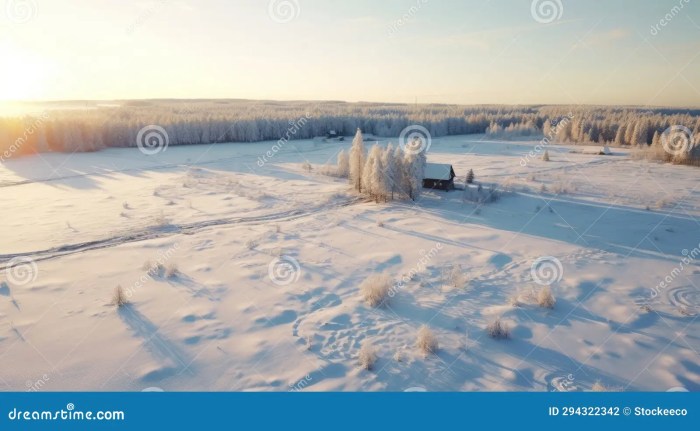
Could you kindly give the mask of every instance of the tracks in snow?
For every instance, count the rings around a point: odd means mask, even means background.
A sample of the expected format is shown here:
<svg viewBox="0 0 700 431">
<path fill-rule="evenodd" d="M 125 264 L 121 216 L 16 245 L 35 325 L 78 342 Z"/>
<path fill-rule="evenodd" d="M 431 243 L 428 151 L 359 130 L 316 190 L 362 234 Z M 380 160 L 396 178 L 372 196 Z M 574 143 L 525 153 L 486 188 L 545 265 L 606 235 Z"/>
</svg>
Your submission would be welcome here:
<svg viewBox="0 0 700 431">
<path fill-rule="evenodd" d="M 78 243 L 64 245 L 48 249 L 21 253 L 0 255 L 0 269 L 5 270 L 8 266 L 8 262 L 15 258 L 27 258 L 36 261 L 46 260 L 68 255 L 112 247 L 129 243 L 162 238 L 177 235 L 192 235 L 207 228 L 243 224 L 282 221 L 288 221 L 310 216 L 323 211 L 330 211 L 362 202 L 358 197 L 331 205 L 324 205 L 303 209 L 296 209 L 265 215 L 249 217 L 230 217 L 190 223 L 166 225 L 161 227 L 155 227 L 102 239 Z"/>
</svg>

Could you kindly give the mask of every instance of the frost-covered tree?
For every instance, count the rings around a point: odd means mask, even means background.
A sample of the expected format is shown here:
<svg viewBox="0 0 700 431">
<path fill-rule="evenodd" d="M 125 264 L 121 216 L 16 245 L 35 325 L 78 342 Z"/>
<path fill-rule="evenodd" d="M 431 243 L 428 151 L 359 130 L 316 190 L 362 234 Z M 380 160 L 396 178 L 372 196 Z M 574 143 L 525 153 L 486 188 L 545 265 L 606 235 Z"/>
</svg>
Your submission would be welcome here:
<svg viewBox="0 0 700 431">
<path fill-rule="evenodd" d="M 387 201 L 389 193 L 389 189 L 385 173 L 383 161 L 383 152 L 378 144 L 375 144 L 370 153 L 369 159 L 372 160 L 370 176 L 370 185 L 373 196 L 377 203 L 381 200 Z"/>
<path fill-rule="evenodd" d="M 614 141 L 616 145 L 621 146 L 625 145 L 625 141 L 626 127 L 625 125 L 621 125 L 618 129 L 616 133 L 615 139 Z"/>
<path fill-rule="evenodd" d="M 418 199 L 422 188 L 422 184 L 424 177 L 426 162 L 426 158 L 424 152 L 418 153 L 406 153 L 404 160 L 404 164 L 403 168 L 404 172 L 404 187 L 409 198 L 414 201 Z"/>
<path fill-rule="evenodd" d="M 466 178 L 465 180 L 466 184 L 471 184 L 474 182 L 475 176 L 473 169 L 469 169 L 468 174 L 467 172 Z"/>
<path fill-rule="evenodd" d="M 358 128 L 352 143 L 349 159 L 349 178 L 353 188 L 359 192 L 362 192 L 363 182 L 363 171 L 365 164 L 365 158 L 366 158 L 364 146 L 363 135 L 360 129 Z"/>
<path fill-rule="evenodd" d="M 337 157 L 337 175 L 342 178 L 348 178 L 350 170 L 349 157 L 345 150 L 341 150 Z"/>
<path fill-rule="evenodd" d="M 365 158 L 365 162 L 362 170 L 361 183 L 361 192 L 368 194 L 372 199 L 374 196 L 373 171 L 376 158 L 376 152 L 370 151 Z"/>
<path fill-rule="evenodd" d="M 385 185 L 387 193 L 393 201 L 394 198 L 394 193 L 397 191 L 396 186 L 397 166 L 396 161 L 394 157 L 394 148 L 390 142 L 387 147 L 384 151 L 382 155 L 382 163 L 384 170 Z"/>
<path fill-rule="evenodd" d="M 635 125 L 635 127 L 630 144 L 632 145 L 645 146 L 647 145 L 647 126 L 645 120 L 639 120 Z"/>
<path fill-rule="evenodd" d="M 406 177 L 405 160 L 404 153 L 401 147 L 397 146 L 393 152 L 393 185 L 392 189 L 394 193 L 397 193 L 401 196 L 407 195 L 406 186 L 405 188 L 406 181 Z"/>
</svg>

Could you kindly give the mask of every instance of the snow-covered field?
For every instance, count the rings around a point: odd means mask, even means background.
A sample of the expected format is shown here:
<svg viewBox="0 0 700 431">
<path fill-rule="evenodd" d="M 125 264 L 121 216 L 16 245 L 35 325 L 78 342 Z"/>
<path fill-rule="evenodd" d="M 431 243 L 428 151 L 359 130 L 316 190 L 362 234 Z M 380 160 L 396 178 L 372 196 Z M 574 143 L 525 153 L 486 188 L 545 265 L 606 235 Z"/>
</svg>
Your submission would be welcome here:
<svg viewBox="0 0 700 431">
<path fill-rule="evenodd" d="M 12 160 L 0 165 L 1 269 L 11 266 L 0 278 L 0 390 L 142 390 L 155 387 L 168 391 L 212 390 L 403 391 L 412 387 L 432 391 L 591 390 L 596 382 L 614 390 L 700 390 L 700 238 L 700 186 L 697 168 L 636 161 L 620 149 L 611 156 L 596 156 L 598 148 L 550 146 L 550 163 L 537 156 L 523 159 L 538 142 L 485 141 L 479 135 L 434 138 L 428 161 L 452 163 L 460 179 L 472 167 L 479 182 L 506 190 L 499 201 L 481 206 L 462 202 L 461 192 L 426 191 L 418 202 L 371 203 L 354 196 L 345 181 L 320 174 L 318 169 L 350 144 L 292 140 L 266 161 L 259 160 L 275 142 L 177 147 L 147 158 L 135 149 L 110 149 L 95 153 L 47 154 Z M 413 271 L 417 274 L 382 307 L 372 308 L 364 303 L 358 288 L 366 277 L 381 272 L 397 281 Z M 543 257 L 553 265 L 535 275 L 549 278 L 557 301 L 553 309 L 539 308 L 533 299 L 542 286 L 533 280 L 532 265 Z M 440 342 L 436 354 L 425 356 L 415 347 L 418 330 L 425 323 Z M 370 372 L 357 366 L 359 348 L 365 342 L 373 344 L 379 358 Z M 489 338 L 484 328 L 499 316 L 511 327 L 510 340 Z M 117 284 L 127 292 L 131 304 L 121 309 L 109 304 Z M 161 261 L 165 269 L 149 273 L 149 263 Z M 306 159 L 316 167 L 310 173 L 301 168 Z"/>
</svg>

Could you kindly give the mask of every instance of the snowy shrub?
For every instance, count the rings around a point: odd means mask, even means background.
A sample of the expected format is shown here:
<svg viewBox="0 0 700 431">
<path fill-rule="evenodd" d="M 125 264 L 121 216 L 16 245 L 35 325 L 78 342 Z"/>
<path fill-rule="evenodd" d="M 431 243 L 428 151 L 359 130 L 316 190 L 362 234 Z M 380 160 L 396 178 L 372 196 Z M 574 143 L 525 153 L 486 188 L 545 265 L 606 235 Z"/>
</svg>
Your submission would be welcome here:
<svg viewBox="0 0 700 431">
<path fill-rule="evenodd" d="M 170 225 L 170 219 L 166 218 L 162 210 L 160 213 L 154 218 L 154 222 L 153 222 L 155 227 L 164 227 Z"/>
<path fill-rule="evenodd" d="M 401 350 L 398 350 L 394 353 L 393 358 L 394 360 L 398 362 L 403 362 L 403 354 Z"/>
<path fill-rule="evenodd" d="M 308 172 L 311 172 L 313 169 L 312 165 L 307 161 L 304 161 L 302 165 L 302 169 Z"/>
<path fill-rule="evenodd" d="M 474 182 L 475 176 L 473 169 L 470 169 L 467 174 L 465 181 L 466 184 L 471 184 Z"/>
<path fill-rule="evenodd" d="M 513 307 L 520 307 L 521 303 L 520 302 L 520 298 L 518 294 L 514 294 L 508 298 L 508 304 Z"/>
<path fill-rule="evenodd" d="M 121 285 L 118 285 L 115 289 L 113 296 L 112 303 L 114 305 L 118 307 L 120 307 L 125 305 L 129 303 L 129 301 L 124 290 Z"/>
<path fill-rule="evenodd" d="M 545 308 L 553 309 L 556 302 L 556 300 L 552 293 L 550 288 L 548 286 L 543 288 L 539 292 L 537 296 L 537 303 L 540 307 Z"/>
<path fill-rule="evenodd" d="M 123 209 L 129 210 L 130 209 L 131 209 L 128 203 L 129 202 L 124 201 L 122 204 Z"/>
<path fill-rule="evenodd" d="M 169 263 L 164 269 L 163 275 L 167 278 L 174 278 L 178 276 L 179 275 L 179 271 L 177 265 L 174 263 Z"/>
<path fill-rule="evenodd" d="M 376 221 L 376 225 L 379 227 L 384 227 L 384 223 L 382 219 L 377 219 Z"/>
<path fill-rule="evenodd" d="M 319 174 L 327 176 L 336 177 L 340 177 L 337 167 L 329 165 L 330 164 L 325 164 L 318 169 Z"/>
<path fill-rule="evenodd" d="M 485 189 L 480 185 L 476 188 L 466 185 L 462 193 L 462 200 L 465 202 L 470 202 L 478 204 L 491 203 L 498 201 L 500 198 L 500 194 L 492 185 L 487 189 Z"/>
<path fill-rule="evenodd" d="M 433 353 L 436 353 L 439 347 L 437 339 L 431 330 L 424 324 L 419 330 L 417 336 L 417 340 L 416 344 L 419 350 L 426 356 Z"/>
<path fill-rule="evenodd" d="M 387 275 L 381 274 L 376 274 L 370 276 L 364 280 L 360 286 L 360 290 L 364 300 L 370 307 L 376 307 L 382 304 L 387 299 L 391 285 L 391 280 Z"/>
<path fill-rule="evenodd" d="M 360 367 L 365 370 L 371 370 L 373 366 L 377 359 L 376 353 L 372 345 L 368 341 L 364 341 L 359 351 L 359 355 L 358 360 Z"/>
<path fill-rule="evenodd" d="M 662 209 L 673 205 L 674 204 L 674 200 L 668 197 L 664 197 L 664 198 L 658 200 L 655 205 L 657 209 Z"/>
<path fill-rule="evenodd" d="M 450 281 L 452 286 L 456 288 L 461 288 L 465 286 L 467 282 L 467 276 L 463 272 L 461 266 L 456 266 L 452 271 L 450 275 Z"/>
<path fill-rule="evenodd" d="M 258 245 L 258 242 L 254 240 L 247 240 L 245 243 L 245 247 L 251 250 L 255 249 Z"/>
<path fill-rule="evenodd" d="M 551 186 L 551 191 L 556 194 L 567 194 L 571 193 L 575 191 L 575 189 L 569 182 L 563 181 L 559 181 L 557 182 Z"/>
<path fill-rule="evenodd" d="M 270 250 L 269 253 L 271 256 L 275 256 L 279 257 L 285 254 L 285 249 L 282 247 L 275 247 Z"/>
<path fill-rule="evenodd" d="M 337 163 L 337 168 L 336 173 L 338 177 L 344 178 L 348 178 L 350 170 L 349 156 L 344 150 L 340 150 L 342 151 L 338 154 Z"/>
<path fill-rule="evenodd" d="M 607 392 L 610 390 L 600 381 L 596 381 L 593 385 L 591 389 L 594 392 Z"/>
<path fill-rule="evenodd" d="M 691 317 L 692 317 L 696 315 L 690 308 L 684 305 L 680 305 L 677 309 L 680 315 L 681 314 L 682 316 Z"/>
<path fill-rule="evenodd" d="M 550 157 L 548 151 L 549 150 L 545 150 L 543 154 L 542 159 L 543 161 L 548 162 L 550 161 Z"/>
<path fill-rule="evenodd" d="M 496 339 L 506 339 L 510 337 L 510 329 L 508 325 L 499 318 L 489 324 L 486 329 L 487 332 L 490 337 Z"/>
</svg>

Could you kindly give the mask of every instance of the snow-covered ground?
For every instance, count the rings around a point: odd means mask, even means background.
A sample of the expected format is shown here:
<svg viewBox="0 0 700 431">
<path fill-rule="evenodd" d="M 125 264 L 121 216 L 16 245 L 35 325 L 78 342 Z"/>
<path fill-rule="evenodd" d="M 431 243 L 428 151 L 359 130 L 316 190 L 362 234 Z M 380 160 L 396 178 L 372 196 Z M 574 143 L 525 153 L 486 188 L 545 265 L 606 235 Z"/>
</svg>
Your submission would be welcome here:
<svg viewBox="0 0 700 431">
<path fill-rule="evenodd" d="M 177 147 L 147 158 L 135 149 L 111 149 L 89 154 L 46 154 L 13 160 L 0 165 L 1 269 L 14 264 L 0 278 L 0 390 L 141 390 L 154 387 L 169 391 L 289 390 L 400 391 L 418 387 L 429 391 L 590 390 L 597 381 L 612 390 L 700 390 L 700 255 L 700 186 L 697 168 L 634 161 L 623 149 L 610 156 L 597 156 L 597 148 L 550 146 L 550 163 L 527 155 L 538 142 L 483 141 L 483 135 L 434 138 L 428 161 L 452 163 L 460 179 L 472 167 L 479 182 L 507 190 L 498 202 L 482 205 L 462 202 L 461 192 L 426 191 L 418 202 L 370 203 L 352 195 L 345 180 L 321 175 L 318 169 L 350 144 L 294 140 L 262 161 L 275 142 Z M 418 273 L 382 307 L 372 308 L 363 303 L 358 286 L 371 274 L 384 273 L 397 280 L 412 272 Z M 557 301 L 553 309 L 539 308 L 533 298 L 542 287 L 533 279 L 532 265 L 543 257 L 554 265 L 535 274 L 553 280 L 552 289 Z M 437 335 L 439 351 L 426 357 L 415 347 L 417 330 L 425 324 Z M 379 358 L 372 371 L 361 370 L 356 360 L 363 342 L 373 343 Z M 484 328 L 498 316 L 511 326 L 511 339 L 498 340 L 488 337 Z M 109 304 L 117 284 L 129 295 L 131 304 L 119 309 Z M 175 275 L 148 272 L 150 261 L 177 268 Z M 307 159 L 317 168 L 307 173 L 300 164 Z M 656 288 L 668 276 L 670 284 Z"/>
</svg>

